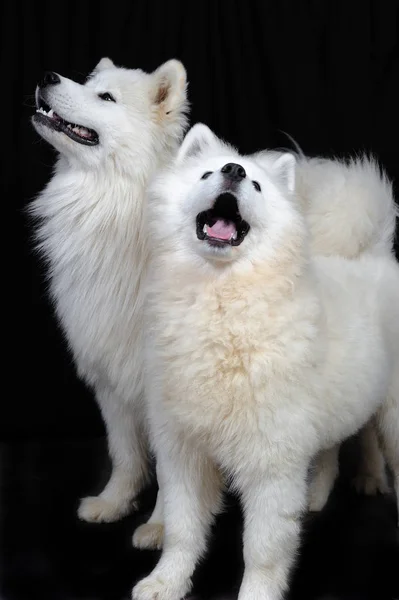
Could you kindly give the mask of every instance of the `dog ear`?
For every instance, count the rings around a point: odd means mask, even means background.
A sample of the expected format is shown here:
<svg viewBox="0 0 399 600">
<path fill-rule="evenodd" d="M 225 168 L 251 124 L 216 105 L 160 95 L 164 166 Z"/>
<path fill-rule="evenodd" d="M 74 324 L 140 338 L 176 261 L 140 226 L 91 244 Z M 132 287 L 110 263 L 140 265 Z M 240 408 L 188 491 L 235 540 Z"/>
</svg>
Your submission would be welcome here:
<svg viewBox="0 0 399 600">
<path fill-rule="evenodd" d="M 295 180 L 296 160 L 293 154 L 287 153 L 283 153 L 280 157 L 276 159 L 273 165 L 273 172 L 290 193 L 294 192 L 295 186 Z"/>
<path fill-rule="evenodd" d="M 291 193 L 294 191 L 295 185 L 295 178 L 296 160 L 294 155 L 290 153 L 272 150 L 263 150 L 251 155 L 251 158 L 255 160 L 264 170 L 270 174 L 275 176 L 286 189 Z"/>
<path fill-rule="evenodd" d="M 93 75 L 101 71 L 115 67 L 114 63 L 111 59 L 107 57 L 103 57 L 96 66 L 93 70 L 92 75 Z"/>
<path fill-rule="evenodd" d="M 295 185 L 295 180 L 296 158 L 292 153 L 273 150 L 263 150 L 251 155 L 251 158 L 255 160 L 264 170 L 270 174 L 275 176 L 286 189 L 291 193 L 294 191 Z"/>
<path fill-rule="evenodd" d="M 186 101 L 186 90 L 187 82 L 186 71 L 182 63 L 177 60 L 173 59 L 166 62 L 153 72 L 152 75 L 154 82 L 151 90 L 152 100 L 154 105 L 161 116 L 167 115 Z"/>
<path fill-rule="evenodd" d="M 186 135 L 179 149 L 177 157 L 177 162 L 181 162 L 190 157 L 198 156 L 203 150 L 219 143 L 220 142 L 216 135 L 205 125 L 201 123 L 198 123 L 191 128 Z"/>
</svg>

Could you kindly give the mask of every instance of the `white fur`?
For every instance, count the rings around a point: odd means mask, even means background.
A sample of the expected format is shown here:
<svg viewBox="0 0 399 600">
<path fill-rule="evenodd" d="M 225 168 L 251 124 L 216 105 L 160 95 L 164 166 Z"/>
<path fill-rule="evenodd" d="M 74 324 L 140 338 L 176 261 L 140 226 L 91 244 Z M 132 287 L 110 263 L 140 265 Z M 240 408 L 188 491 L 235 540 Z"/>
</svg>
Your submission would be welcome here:
<svg viewBox="0 0 399 600">
<path fill-rule="evenodd" d="M 148 224 L 153 254 L 148 303 L 147 387 L 151 430 L 157 455 L 159 480 L 164 495 L 165 537 L 163 555 L 152 573 L 133 588 L 133 600 L 177 600 L 187 594 L 196 563 L 205 550 L 213 515 L 220 510 L 223 482 L 227 476 L 241 495 L 245 518 L 244 541 L 245 571 L 238 600 L 279 600 L 288 586 L 288 577 L 298 548 L 301 515 L 307 504 L 307 469 L 315 453 L 332 447 L 362 427 L 375 414 L 399 492 L 399 268 L 390 252 L 364 254 L 352 261 L 338 256 L 316 257 L 309 253 L 310 240 L 306 212 L 290 190 L 295 167 L 291 159 L 280 160 L 272 153 L 266 161 L 243 157 L 198 126 L 190 131 L 174 166 L 165 171 L 151 187 Z M 220 169 L 229 162 L 242 164 L 247 174 L 235 191 L 241 216 L 252 226 L 241 245 L 215 248 L 196 237 L 196 214 L 212 207 L 217 196 L 227 188 Z M 263 191 L 256 191 L 251 180 L 259 181 Z M 205 180 L 200 178 L 207 171 L 214 172 Z"/>
<path fill-rule="evenodd" d="M 113 521 L 127 513 L 147 474 L 147 438 L 143 408 L 143 355 L 142 324 L 144 299 L 143 282 L 147 266 L 143 219 L 146 185 L 155 170 L 170 160 L 183 134 L 186 122 L 186 74 L 181 62 L 170 60 L 153 73 L 115 67 L 110 59 L 102 59 L 84 86 L 61 76 L 61 83 L 40 90 L 45 101 L 64 119 L 95 130 L 99 136 L 99 145 L 91 147 L 82 145 L 34 120 L 37 132 L 60 152 L 53 177 L 30 210 L 39 220 L 37 233 L 40 249 L 48 263 L 51 295 L 59 319 L 75 361 L 79 375 L 93 388 L 107 428 L 109 449 L 113 465 L 111 479 L 99 496 L 82 500 L 78 516 L 89 521 Z M 106 92 L 111 93 L 117 102 L 106 102 L 97 95 Z"/>
<path fill-rule="evenodd" d="M 302 156 L 298 163 L 296 183 L 297 194 L 305 209 L 311 233 L 311 252 L 316 255 L 339 255 L 348 258 L 356 258 L 368 253 L 375 255 L 390 255 L 392 251 L 392 240 L 395 230 L 395 218 L 399 213 L 393 199 L 392 185 L 375 160 L 361 157 L 347 161 L 315 158 L 309 159 Z"/>
<path fill-rule="evenodd" d="M 395 217 L 399 211 L 393 200 L 392 185 L 375 160 L 363 156 L 345 161 L 317 158 L 308 158 L 299 153 L 296 173 L 296 196 L 306 214 L 310 232 L 310 251 L 313 255 L 328 256 L 336 255 L 348 258 L 357 258 L 365 254 L 380 255 L 390 255 L 392 250 L 392 240 L 395 229 Z M 354 482 L 357 491 L 371 494 L 388 491 L 388 484 L 383 456 L 380 449 L 374 419 L 360 431 L 360 462 Z M 338 447 L 324 451 L 318 456 L 310 490 L 309 509 L 314 510 L 321 510 L 326 502 L 338 472 Z M 268 159 L 269 152 L 257 154 L 257 160 Z"/>
<path fill-rule="evenodd" d="M 392 185 L 375 161 L 361 157 L 346 162 L 331 159 L 309 158 L 299 153 L 293 180 L 293 168 L 285 172 L 292 177 L 286 183 L 291 192 L 295 182 L 295 197 L 306 217 L 309 230 L 309 251 L 315 256 L 327 256 L 336 255 L 345 258 L 354 258 L 366 254 L 391 254 L 397 208 L 393 200 Z M 361 453 L 359 466 L 354 482 L 356 489 L 367 494 L 388 491 L 388 486 L 385 465 L 376 434 L 374 419 L 360 430 Z M 339 446 L 321 451 L 315 458 L 311 470 L 311 483 L 309 489 L 309 510 L 320 511 L 326 503 L 339 471 Z M 197 124 L 183 140 L 179 153 L 182 162 L 206 149 L 211 153 L 221 147 L 208 127 Z M 135 531 L 133 542 L 137 548 L 159 548 L 163 531 L 161 504 L 161 497 L 150 520 Z M 268 166 L 272 158 L 276 159 L 276 167 L 295 160 L 293 156 L 274 151 L 261 151 L 251 157 L 261 166 Z"/>
</svg>

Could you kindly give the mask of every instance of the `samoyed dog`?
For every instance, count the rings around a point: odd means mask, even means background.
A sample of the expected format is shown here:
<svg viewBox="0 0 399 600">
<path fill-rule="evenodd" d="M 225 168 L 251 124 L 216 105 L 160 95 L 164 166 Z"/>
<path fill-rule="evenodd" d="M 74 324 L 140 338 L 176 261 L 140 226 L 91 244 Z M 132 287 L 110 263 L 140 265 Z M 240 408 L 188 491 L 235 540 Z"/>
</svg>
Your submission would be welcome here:
<svg viewBox="0 0 399 600">
<path fill-rule="evenodd" d="M 339 256 L 351 259 L 359 258 L 364 255 L 386 256 L 390 259 L 392 251 L 392 240 L 396 209 L 393 198 L 392 185 L 373 160 L 364 159 L 345 161 L 306 157 L 300 150 L 296 155 L 295 184 L 295 199 L 306 218 L 309 231 L 308 243 L 309 251 L 313 256 Z M 357 491 L 365 494 L 386 493 L 389 489 L 384 458 L 381 452 L 375 419 L 373 418 L 359 431 L 360 452 L 358 469 L 354 481 Z M 308 507 L 310 511 L 320 511 L 325 506 L 339 471 L 339 455 L 340 443 L 319 452 L 311 464 L 309 476 Z M 137 528 L 133 537 L 133 544 L 140 549 L 158 549 L 162 547 L 164 531 L 162 490 L 160 487 L 154 511 L 149 520 Z M 251 156 L 256 162 L 268 166 L 273 155 L 277 160 L 283 153 L 275 151 L 263 151 Z"/>
<path fill-rule="evenodd" d="M 113 467 L 109 482 L 99 496 L 84 498 L 79 507 L 79 516 L 88 521 L 114 521 L 128 512 L 148 473 L 147 438 L 143 408 L 143 359 L 142 326 L 144 297 L 142 282 L 148 265 L 143 224 L 146 184 L 156 169 L 166 164 L 177 149 L 185 130 L 187 106 L 185 69 L 178 60 L 169 60 L 152 73 L 116 67 L 109 58 L 103 58 L 83 86 L 54 72 L 46 72 L 36 91 L 36 112 L 32 122 L 38 133 L 58 150 L 59 154 L 52 179 L 32 206 L 32 213 L 39 221 L 37 233 L 40 248 L 49 266 L 50 290 L 58 318 L 64 331 L 80 376 L 93 388 L 106 425 L 109 450 Z"/>
<path fill-rule="evenodd" d="M 152 253 L 147 303 L 146 386 L 151 435 L 157 456 L 158 476 L 164 497 L 165 536 L 163 554 L 153 572 L 134 587 L 133 600 L 179 600 L 189 591 L 195 566 L 204 553 L 213 517 L 221 508 L 223 483 L 228 478 L 241 496 L 244 513 L 244 549 L 245 569 L 239 600 L 279 600 L 288 586 L 289 574 L 298 550 L 301 516 L 307 504 L 307 470 L 312 457 L 321 450 L 333 447 L 365 425 L 375 414 L 386 458 L 393 472 L 397 495 L 399 491 L 399 268 L 390 250 L 396 217 L 393 201 L 382 222 L 369 222 L 370 211 L 364 208 L 357 216 L 376 244 L 376 251 L 355 252 L 353 258 L 312 255 L 308 220 L 301 202 L 295 196 L 295 159 L 291 154 L 245 157 L 223 143 L 206 126 L 196 125 L 186 137 L 173 164 L 155 179 L 150 189 L 148 227 Z"/>
</svg>

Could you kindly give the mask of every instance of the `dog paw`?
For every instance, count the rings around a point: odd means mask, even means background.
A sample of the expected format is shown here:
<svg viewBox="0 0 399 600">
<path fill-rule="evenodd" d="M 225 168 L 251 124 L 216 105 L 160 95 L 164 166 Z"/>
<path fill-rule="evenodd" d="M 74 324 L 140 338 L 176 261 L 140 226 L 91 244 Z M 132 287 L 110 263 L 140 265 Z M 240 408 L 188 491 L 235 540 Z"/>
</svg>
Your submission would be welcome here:
<svg viewBox="0 0 399 600">
<path fill-rule="evenodd" d="M 167 579 L 159 576 L 155 577 L 151 575 L 139 582 L 134 588 L 132 594 L 132 600 L 181 600 L 185 595 L 188 590 L 186 589 L 180 589 L 174 585 Z"/>
<path fill-rule="evenodd" d="M 136 507 L 133 503 L 129 504 L 129 505 L 125 503 L 121 504 L 114 503 L 99 496 L 82 498 L 78 510 L 78 516 L 81 520 L 94 523 L 109 522 L 117 521 L 123 517 Z"/>
<path fill-rule="evenodd" d="M 356 476 L 353 481 L 353 484 L 356 490 L 360 494 L 371 495 L 375 495 L 379 492 L 385 494 L 389 492 L 389 486 L 387 477 L 385 472 L 382 472 L 378 475 L 370 473 L 361 473 Z"/>
<path fill-rule="evenodd" d="M 162 523 L 145 523 L 137 528 L 134 533 L 133 538 L 133 547 L 140 549 L 159 550 L 162 548 L 164 535 L 164 527 Z"/>
</svg>

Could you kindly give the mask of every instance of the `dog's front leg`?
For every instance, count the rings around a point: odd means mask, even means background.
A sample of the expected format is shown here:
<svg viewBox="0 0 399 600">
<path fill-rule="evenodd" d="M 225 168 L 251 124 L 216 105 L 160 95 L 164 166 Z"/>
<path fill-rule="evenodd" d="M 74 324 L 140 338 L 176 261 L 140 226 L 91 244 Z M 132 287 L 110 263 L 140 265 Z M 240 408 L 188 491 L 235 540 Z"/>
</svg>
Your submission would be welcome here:
<svg viewBox="0 0 399 600">
<path fill-rule="evenodd" d="M 199 559 L 206 549 L 206 541 L 214 515 L 218 512 L 221 502 L 221 485 L 219 475 L 211 462 L 195 450 L 166 437 L 162 446 L 162 456 L 157 456 L 157 466 L 160 471 L 164 497 L 164 544 L 161 559 L 151 574 L 134 587 L 132 595 L 133 600 L 181 600 L 191 587 L 191 577 Z"/>
<path fill-rule="evenodd" d="M 239 484 L 242 494 L 244 510 L 244 550 L 245 570 L 238 600 L 281 600 L 288 586 L 289 573 L 295 559 L 299 543 L 300 524 L 302 512 L 306 507 L 306 485 L 307 465 L 305 461 L 294 468 L 284 469 L 273 465 L 273 470 L 263 473 L 253 471 L 240 478 Z"/>
<path fill-rule="evenodd" d="M 98 402 L 105 422 L 107 433 L 108 448 L 112 463 L 112 471 L 111 476 L 106 486 L 98 496 L 90 496 L 82 499 L 78 511 L 78 515 L 82 520 L 94 522 L 110 522 L 118 520 L 130 512 L 135 506 L 134 500 L 142 488 L 148 474 L 148 442 L 144 424 L 144 420 L 140 412 L 141 403 L 138 399 L 127 402 L 116 395 L 112 390 L 105 388 L 96 389 L 96 398 Z"/>
<path fill-rule="evenodd" d="M 133 537 L 133 545 L 139 549 L 161 549 L 163 545 L 164 535 L 164 500 L 162 474 L 158 465 L 156 469 L 158 484 L 158 490 L 156 502 L 154 509 L 149 520 L 138 527 L 135 531 Z"/>
</svg>

